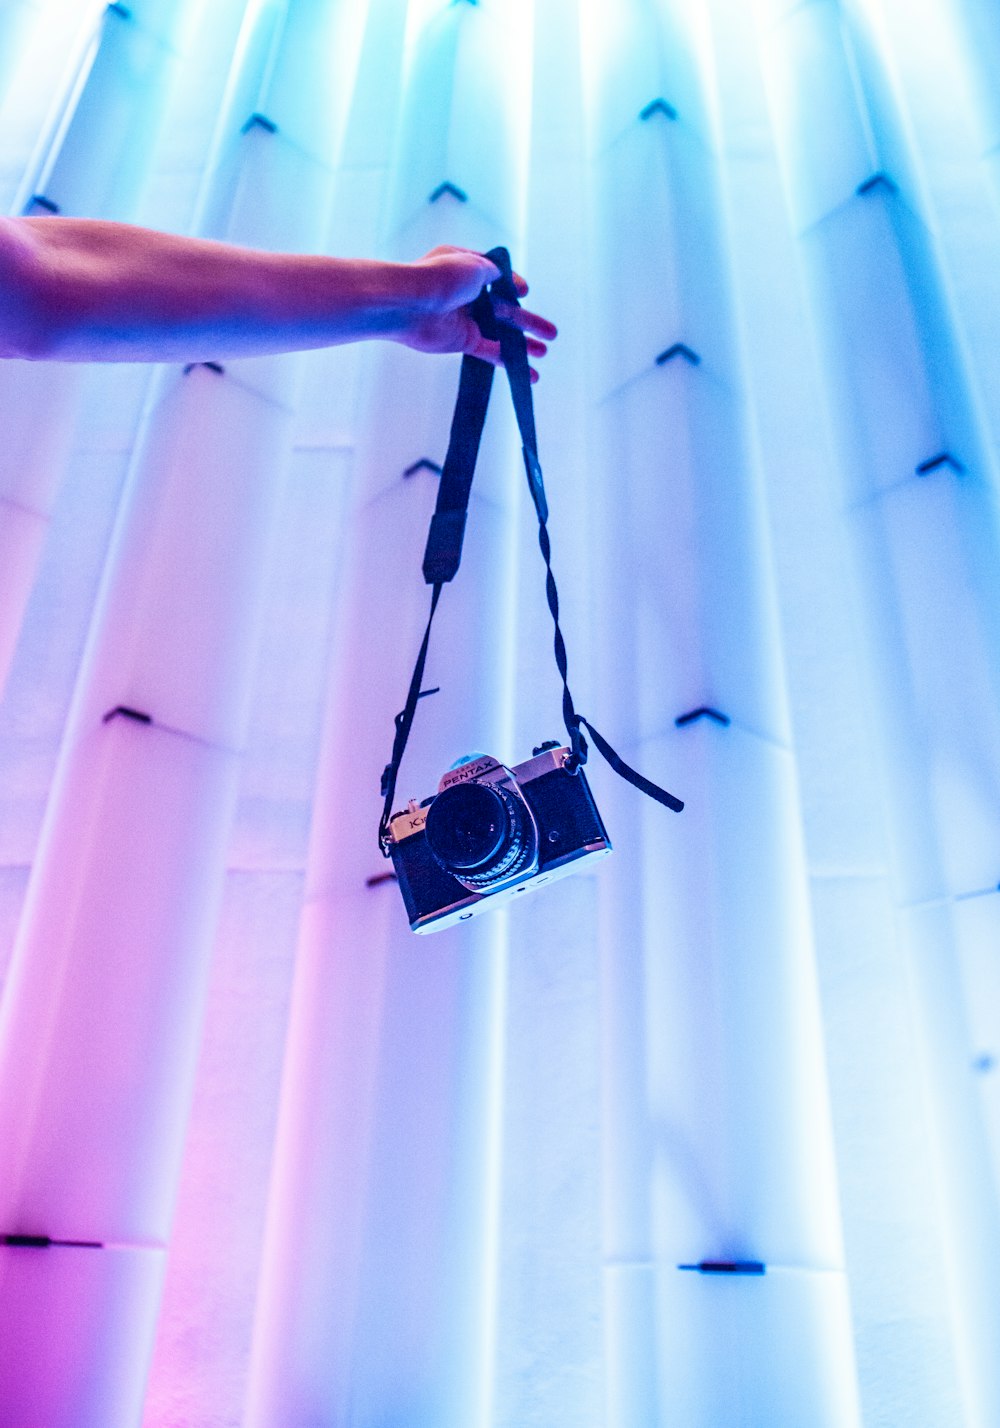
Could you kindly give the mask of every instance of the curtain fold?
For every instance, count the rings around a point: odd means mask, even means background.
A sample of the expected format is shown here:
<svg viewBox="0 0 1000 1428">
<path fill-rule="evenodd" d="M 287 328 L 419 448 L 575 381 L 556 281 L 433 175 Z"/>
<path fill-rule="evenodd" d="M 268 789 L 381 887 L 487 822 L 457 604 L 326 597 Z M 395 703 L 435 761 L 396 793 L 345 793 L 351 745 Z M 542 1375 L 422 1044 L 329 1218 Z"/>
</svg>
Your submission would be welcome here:
<svg viewBox="0 0 1000 1428">
<path fill-rule="evenodd" d="M 380 778 L 430 602 L 419 568 L 457 385 L 457 363 L 382 343 L 148 373 L 8 363 L 0 373 L 0 671 L 8 681 L 0 722 L 0 1420 L 65 1428 L 306 1428 L 628 1428 L 933 1422 L 936 1428 L 991 1428 L 1000 1418 L 995 1281 L 1000 1263 L 1000 1018 L 997 1013 L 998 554 L 997 109 L 990 76 L 1000 25 L 980 0 L 366 0 L 264 0 L 69 7 L 61 0 L 0 6 L 0 184 L 11 212 L 125 218 L 269 249 L 411 260 L 435 245 L 506 246 L 561 331 L 534 390 L 575 704 L 633 764 L 686 800 L 679 817 L 641 798 L 592 754 L 586 770 L 616 851 L 610 860 L 460 929 L 415 939 L 376 845 Z M 459 756 L 485 750 L 514 765 L 563 732 L 542 563 L 503 377 L 496 382 L 459 576 L 444 592 L 398 801 L 426 798 Z"/>
</svg>

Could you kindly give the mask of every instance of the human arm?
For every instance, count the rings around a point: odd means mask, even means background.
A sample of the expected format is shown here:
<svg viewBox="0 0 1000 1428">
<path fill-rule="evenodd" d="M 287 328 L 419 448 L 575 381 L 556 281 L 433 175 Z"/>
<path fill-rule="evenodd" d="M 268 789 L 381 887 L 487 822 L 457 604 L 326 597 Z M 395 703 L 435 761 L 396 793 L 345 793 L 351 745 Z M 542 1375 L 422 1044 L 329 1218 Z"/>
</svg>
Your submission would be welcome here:
<svg viewBox="0 0 1000 1428">
<path fill-rule="evenodd" d="M 93 219 L 0 219 L 0 355 L 38 360 L 155 362 L 217 360 L 328 346 L 377 336 L 431 352 L 469 352 L 498 363 L 499 345 L 484 341 L 466 309 L 498 269 L 482 255 L 455 248 L 438 248 L 413 264 L 272 253 Z M 556 328 L 536 314 L 511 310 L 508 316 L 526 331 L 529 354 L 541 357 Z"/>
</svg>

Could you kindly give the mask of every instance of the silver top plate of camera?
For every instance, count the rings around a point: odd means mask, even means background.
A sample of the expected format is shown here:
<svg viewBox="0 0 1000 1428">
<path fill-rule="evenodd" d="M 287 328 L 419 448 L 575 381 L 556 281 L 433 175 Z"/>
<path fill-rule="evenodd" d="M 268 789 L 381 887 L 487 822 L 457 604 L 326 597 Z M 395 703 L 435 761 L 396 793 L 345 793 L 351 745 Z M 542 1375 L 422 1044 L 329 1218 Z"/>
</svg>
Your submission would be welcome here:
<svg viewBox="0 0 1000 1428">
<path fill-rule="evenodd" d="M 439 793 L 464 781 L 491 782 L 509 780 L 519 783 L 525 783 L 564 766 L 570 754 L 568 745 L 546 750 L 519 765 L 514 769 L 507 767 L 490 755 L 477 756 L 460 764 L 443 775 L 439 783 Z M 420 806 L 412 799 L 408 808 L 394 815 L 389 824 L 391 838 L 396 843 L 424 829 L 428 808 L 433 799 L 427 799 Z"/>
</svg>

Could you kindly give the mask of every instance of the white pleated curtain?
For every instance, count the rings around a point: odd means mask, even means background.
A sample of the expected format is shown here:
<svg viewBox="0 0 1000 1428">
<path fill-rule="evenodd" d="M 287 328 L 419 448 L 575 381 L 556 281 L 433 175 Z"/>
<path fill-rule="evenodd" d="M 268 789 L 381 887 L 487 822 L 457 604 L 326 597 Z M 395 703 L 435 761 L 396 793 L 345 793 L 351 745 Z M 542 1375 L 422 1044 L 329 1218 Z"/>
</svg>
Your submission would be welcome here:
<svg viewBox="0 0 1000 1428">
<path fill-rule="evenodd" d="M 375 845 L 379 779 L 429 603 L 418 569 L 456 386 L 458 364 L 385 345 L 155 371 L 6 364 L 0 375 L 0 661 L 9 676 L 0 715 L 0 930 L 0 1423 L 16 1428 L 353 1425 L 459 1428 L 998 1424 L 999 910 L 997 387 L 997 15 L 979 1 L 525 0 L 248 0 L 74 7 L 57 0 L 0 5 L 0 188 L 8 211 L 122 218 L 268 248 L 410 258 L 438 243 L 508 247 L 562 330 L 536 398 L 576 705 L 638 766 L 687 800 L 675 818 L 590 762 L 615 858 L 474 926 L 415 940 Z M 561 729 L 550 620 L 512 420 L 500 382 L 476 479 L 463 570 L 444 596 L 400 797 L 425 797 L 456 756 L 485 748 L 514 763 Z"/>
</svg>

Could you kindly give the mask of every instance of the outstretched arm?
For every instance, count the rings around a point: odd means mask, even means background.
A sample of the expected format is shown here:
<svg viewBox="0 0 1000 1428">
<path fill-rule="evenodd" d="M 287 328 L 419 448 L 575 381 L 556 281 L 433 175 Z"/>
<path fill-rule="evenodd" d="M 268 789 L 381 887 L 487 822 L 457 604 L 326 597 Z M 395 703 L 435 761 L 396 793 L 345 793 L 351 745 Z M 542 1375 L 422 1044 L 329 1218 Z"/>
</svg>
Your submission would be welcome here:
<svg viewBox="0 0 1000 1428">
<path fill-rule="evenodd" d="M 486 257 L 461 248 L 437 248 L 413 264 L 278 254 L 93 219 L 0 219 L 0 356 L 45 360 L 154 362 L 215 360 L 321 347 L 381 336 L 429 352 L 467 352 L 499 363 L 499 345 L 483 340 L 467 307 L 499 272 Z M 540 357 L 557 330 L 547 320 L 522 309 L 509 314 L 526 331 L 529 354 Z M 519 294 L 528 289 L 518 278 Z"/>
</svg>

